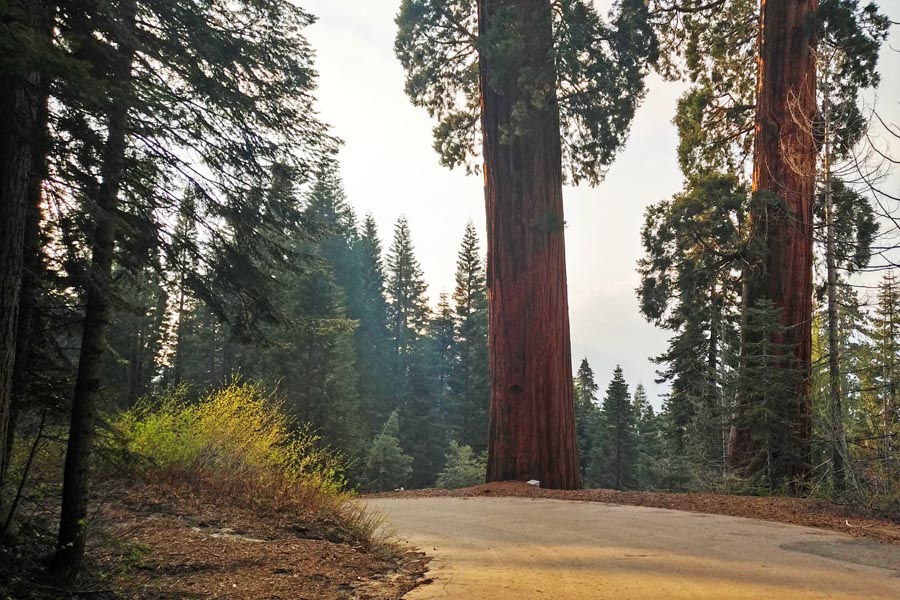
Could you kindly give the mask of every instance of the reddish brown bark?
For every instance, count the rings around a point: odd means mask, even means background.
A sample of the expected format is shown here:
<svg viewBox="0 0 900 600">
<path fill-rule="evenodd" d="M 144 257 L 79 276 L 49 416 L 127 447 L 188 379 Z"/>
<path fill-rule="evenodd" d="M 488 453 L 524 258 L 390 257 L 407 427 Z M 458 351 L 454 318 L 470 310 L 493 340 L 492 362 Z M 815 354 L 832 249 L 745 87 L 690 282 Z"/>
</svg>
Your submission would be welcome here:
<svg viewBox="0 0 900 600">
<path fill-rule="evenodd" d="M 31 172 L 41 94 L 39 72 L 23 70 L 19 72 L 0 72 L 0 483 L 5 473 L 8 447 L 11 442 L 8 438 L 8 429 L 12 406 L 12 388 L 17 340 L 19 300 L 23 267 L 23 249 Z M 48 2 L 15 0 L 8 3 L 0 18 L 16 27 L 42 32 L 47 16 Z"/>
<path fill-rule="evenodd" d="M 753 306 L 761 299 L 768 299 L 780 308 L 785 335 L 775 343 L 792 349 L 792 355 L 784 358 L 783 366 L 797 373 L 795 391 L 791 405 L 779 411 L 791 421 L 793 447 L 780 449 L 783 454 L 790 457 L 777 477 L 793 478 L 805 475 L 809 467 L 811 435 L 809 385 L 811 352 L 813 235 L 812 218 L 816 148 L 811 129 L 816 110 L 815 90 L 814 21 L 817 0 L 761 0 L 761 13 L 754 163 L 752 187 L 754 192 L 767 192 L 777 195 L 782 202 L 757 209 L 752 216 L 754 227 L 764 242 L 765 256 L 745 271 L 745 306 Z M 751 470 L 760 454 L 759 441 L 742 423 L 742 417 L 752 399 L 753 390 L 743 390 L 739 397 L 735 423 L 729 443 L 729 463 L 737 472 Z"/>
<path fill-rule="evenodd" d="M 480 0 L 479 5 L 479 32 L 482 40 L 496 40 L 502 10 L 503 36 L 518 36 L 504 41 L 522 45 L 511 58 L 483 46 L 480 57 L 480 69 L 488 257 L 489 339 L 492 392 L 490 405 L 487 477 L 488 481 L 538 479 L 543 487 L 573 489 L 581 486 L 576 449 L 564 241 L 559 110 L 555 95 L 555 73 L 551 53 L 551 7 L 546 0 Z"/>
</svg>

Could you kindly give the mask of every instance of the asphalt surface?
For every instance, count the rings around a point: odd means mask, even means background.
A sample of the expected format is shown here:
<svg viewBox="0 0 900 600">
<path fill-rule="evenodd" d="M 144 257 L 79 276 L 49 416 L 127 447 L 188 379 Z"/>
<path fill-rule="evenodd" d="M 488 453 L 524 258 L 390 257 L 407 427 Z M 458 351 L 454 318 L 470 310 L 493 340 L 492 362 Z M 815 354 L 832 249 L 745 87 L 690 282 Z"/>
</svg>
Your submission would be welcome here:
<svg viewBox="0 0 900 600">
<path fill-rule="evenodd" d="M 408 599 L 455 598 L 471 600 L 570 599 L 638 600 L 697 599 L 747 600 L 868 599 L 900 600 L 900 545 L 853 538 L 828 531 L 750 519 L 650 508 L 555 500 L 512 498 L 371 498 L 368 505 L 383 511 L 394 534 L 433 557 L 428 575 L 433 580 L 403 597 Z"/>
</svg>

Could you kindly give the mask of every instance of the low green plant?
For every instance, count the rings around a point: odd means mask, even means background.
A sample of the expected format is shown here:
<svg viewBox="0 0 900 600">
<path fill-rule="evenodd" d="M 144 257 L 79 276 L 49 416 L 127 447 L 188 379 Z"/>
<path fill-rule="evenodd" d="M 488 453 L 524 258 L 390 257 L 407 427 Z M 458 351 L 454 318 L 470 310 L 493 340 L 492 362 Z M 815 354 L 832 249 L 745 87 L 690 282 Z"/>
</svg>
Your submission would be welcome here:
<svg viewBox="0 0 900 600">
<path fill-rule="evenodd" d="M 486 460 L 484 456 L 476 456 L 472 448 L 466 445 L 460 445 L 453 440 L 449 447 L 444 468 L 438 476 L 436 485 L 441 488 L 450 489 L 468 487 L 484 483 L 486 471 Z"/>
<path fill-rule="evenodd" d="M 112 427 L 130 452 L 143 459 L 145 473 L 176 471 L 191 475 L 279 481 L 286 485 L 299 484 L 331 496 L 341 494 L 345 486 L 343 458 L 322 444 L 320 438 L 306 426 L 295 426 L 288 417 L 282 402 L 268 394 L 257 383 L 235 382 L 197 401 L 189 401 L 185 388 L 176 388 L 161 398 L 144 400 L 115 419 Z"/>
</svg>

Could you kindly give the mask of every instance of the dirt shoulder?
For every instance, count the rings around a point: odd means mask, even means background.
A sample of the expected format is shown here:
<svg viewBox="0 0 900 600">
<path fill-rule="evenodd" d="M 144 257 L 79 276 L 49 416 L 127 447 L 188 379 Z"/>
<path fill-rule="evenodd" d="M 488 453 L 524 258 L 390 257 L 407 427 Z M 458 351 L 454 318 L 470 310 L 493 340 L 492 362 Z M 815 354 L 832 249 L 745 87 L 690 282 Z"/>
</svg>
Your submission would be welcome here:
<svg viewBox="0 0 900 600">
<path fill-rule="evenodd" d="M 399 598 L 418 583 L 428 561 L 422 554 L 400 551 L 388 546 L 368 547 L 337 526 L 326 521 L 289 514 L 268 514 L 227 505 L 219 499 L 208 498 L 187 487 L 134 486 L 100 511 L 104 537 L 97 565 L 106 573 L 117 573 L 109 585 L 123 597 L 152 599 L 225 598 L 240 600 L 275 599 L 335 599 L 352 598 L 378 600 Z"/>
<path fill-rule="evenodd" d="M 822 500 L 801 498 L 741 496 L 701 493 L 622 492 L 604 489 L 592 489 L 572 491 L 543 489 L 520 482 L 511 481 L 487 484 L 456 490 L 424 489 L 377 494 L 369 497 L 397 498 L 408 497 L 517 497 L 568 500 L 671 509 L 691 512 L 741 517 L 820 528 L 860 537 L 865 537 L 900 544 L 900 523 L 854 508 L 836 504 Z"/>
<path fill-rule="evenodd" d="M 206 599 L 255 600 L 337 600 L 342 599 L 381 600 L 397 599 L 423 581 L 429 559 L 390 540 L 361 541 L 339 524 L 317 515 L 303 515 L 284 509 L 244 507 L 227 498 L 182 483 L 127 484 L 117 481 L 105 486 L 105 493 L 95 499 L 96 512 L 92 512 L 86 564 L 78 580 L 67 585 L 47 573 L 47 559 L 54 540 L 52 519 L 29 515 L 28 528 L 13 545 L 0 546 L 0 597 L 21 600 L 59 600 L 66 598 L 173 600 Z M 40 521 L 40 532 L 33 525 Z"/>
</svg>

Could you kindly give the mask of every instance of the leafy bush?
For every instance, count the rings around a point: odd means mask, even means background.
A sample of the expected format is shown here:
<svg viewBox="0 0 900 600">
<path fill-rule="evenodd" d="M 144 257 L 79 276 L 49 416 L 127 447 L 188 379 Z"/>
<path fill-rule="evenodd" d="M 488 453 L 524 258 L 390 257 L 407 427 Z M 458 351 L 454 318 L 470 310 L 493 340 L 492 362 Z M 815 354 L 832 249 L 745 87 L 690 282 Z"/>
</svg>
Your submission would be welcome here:
<svg viewBox="0 0 900 600">
<path fill-rule="evenodd" d="M 460 446 L 457 442 L 451 441 L 444 468 L 438 476 L 436 486 L 443 488 L 450 489 L 468 487 L 484 483 L 486 470 L 486 460 L 484 456 L 476 456 L 471 447 L 464 445 Z"/>
<path fill-rule="evenodd" d="M 332 496 L 340 493 L 345 484 L 343 458 L 320 444 L 320 439 L 307 428 L 295 428 L 287 416 L 281 402 L 266 394 L 258 384 L 235 382 L 196 402 L 188 402 L 185 388 L 176 389 L 161 399 L 143 401 L 117 418 L 113 426 L 123 439 L 127 449 L 145 460 L 148 472 L 177 471 L 190 475 L 249 476 L 259 479 L 274 477 L 287 484 L 300 484 Z"/>
</svg>

